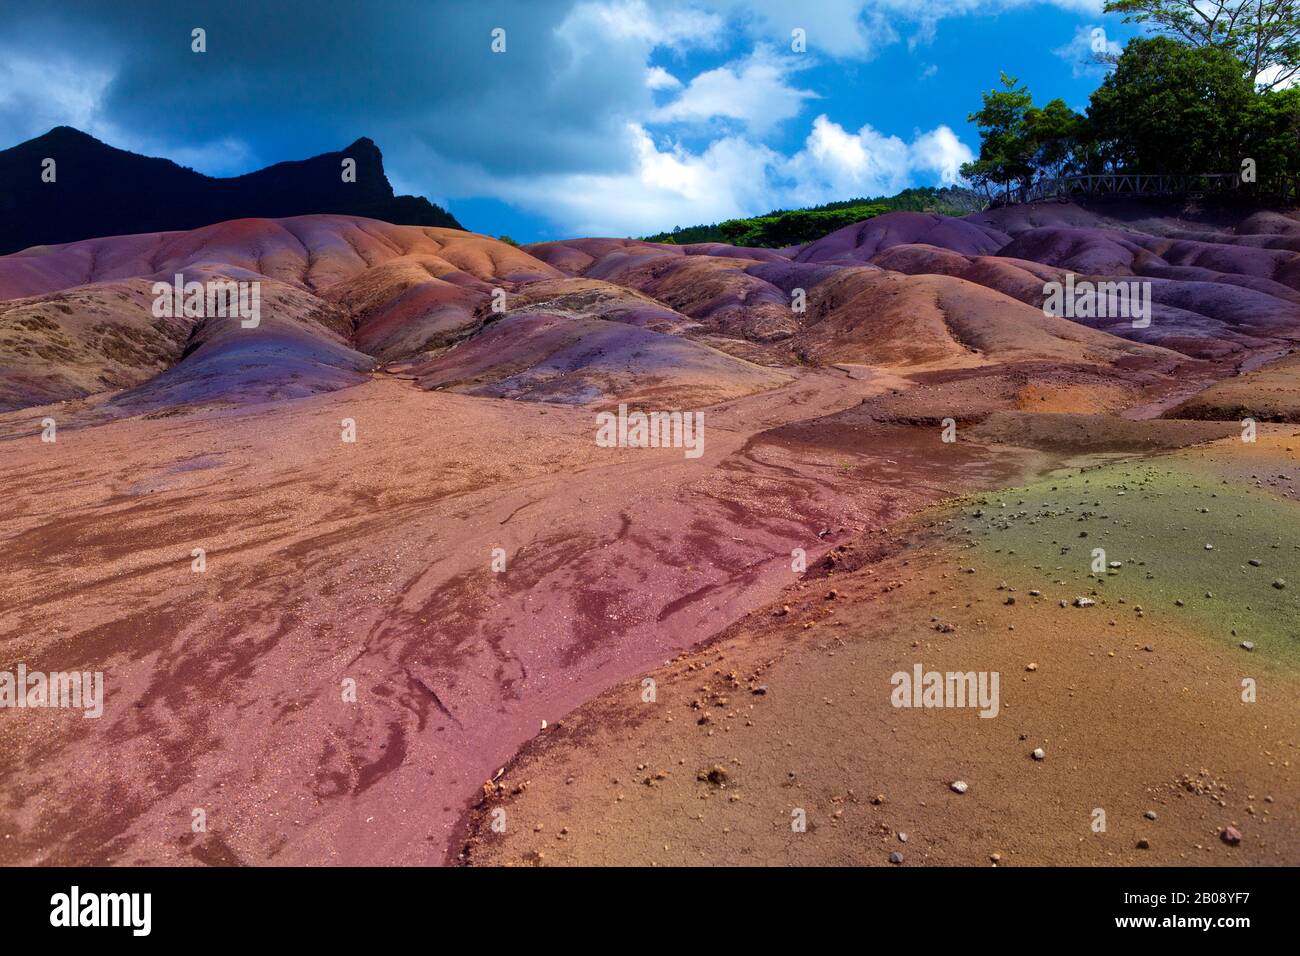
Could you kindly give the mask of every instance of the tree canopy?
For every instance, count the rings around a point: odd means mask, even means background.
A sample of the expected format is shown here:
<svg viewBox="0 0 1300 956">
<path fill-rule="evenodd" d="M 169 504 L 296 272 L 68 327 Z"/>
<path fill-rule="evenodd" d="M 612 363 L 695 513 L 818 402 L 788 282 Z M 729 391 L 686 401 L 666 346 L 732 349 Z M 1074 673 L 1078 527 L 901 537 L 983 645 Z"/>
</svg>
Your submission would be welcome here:
<svg viewBox="0 0 1300 956">
<path fill-rule="evenodd" d="M 1058 99 L 1038 108 L 1030 91 L 1015 78 L 1002 73 L 1000 86 L 983 94 L 982 107 L 968 118 L 978 126 L 981 140 L 978 158 L 962 167 L 961 174 L 991 197 L 1004 189 L 1010 199 L 1019 198 L 1036 181 L 1063 175 L 1103 172 L 1186 175 L 1238 173 L 1244 164 L 1254 166 L 1260 187 L 1278 188 L 1300 176 L 1300 88 L 1266 89 L 1255 81 L 1256 75 L 1229 43 L 1193 42 L 1170 35 L 1131 39 L 1090 100 L 1085 117 Z M 1206 36 L 1233 35 L 1231 25 L 1205 26 Z M 1177 5 L 1144 3 L 1144 7 Z"/>
<path fill-rule="evenodd" d="M 1300 3 L 1295 0 L 1107 0 L 1104 11 L 1124 14 L 1125 21 L 1145 24 L 1192 47 L 1216 47 L 1233 55 L 1242 64 L 1244 77 L 1253 85 L 1268 90 L 1280 88 L 1300 71 Z"/>
</svg>

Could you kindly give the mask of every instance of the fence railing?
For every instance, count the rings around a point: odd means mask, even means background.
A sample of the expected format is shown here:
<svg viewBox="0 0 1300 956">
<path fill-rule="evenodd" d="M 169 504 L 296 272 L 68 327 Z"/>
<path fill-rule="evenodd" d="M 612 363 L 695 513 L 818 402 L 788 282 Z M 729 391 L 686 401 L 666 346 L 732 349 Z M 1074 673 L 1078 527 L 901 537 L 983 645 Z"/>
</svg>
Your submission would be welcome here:
<svg viewBox="0 0 1300 956">
<path fill-rule="evenodd" d="M 993 205 L 1020 204 L 1056 200 L 1109 198 L 1180 198 L 1210 195 L 1221 196 L 1237 195 L 1275 202 L 1294 202 L 1300 200 L 1300 180 L 1295 177 L 1278 177 L 1266 182 L 1243 182 L 1240 173 L 1217 173 L 1184 175 L 1115 173 L 1111 174 L 1084 174 L 1041 179 L 1027 186 L 1018 184 L 998 194 Z"/>
</svg>

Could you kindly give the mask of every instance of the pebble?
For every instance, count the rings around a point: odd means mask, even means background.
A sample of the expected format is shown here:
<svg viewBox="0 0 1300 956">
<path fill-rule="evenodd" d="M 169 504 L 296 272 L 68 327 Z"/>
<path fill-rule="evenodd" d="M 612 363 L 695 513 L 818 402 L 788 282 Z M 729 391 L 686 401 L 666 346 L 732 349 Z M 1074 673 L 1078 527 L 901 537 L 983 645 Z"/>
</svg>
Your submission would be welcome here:
<svg viewBox="0 0 1300 956">
<path fill-rule="evenodd" d="M 960 794 L 966 793 L 968 789 L 968 784 L 964 781 L 958 780 L 950 783 L 950 789 L 954 792 Z"/>
<path fill-rule="evenodd" d="M 1224 843 L 1233 846 L 1240 844 L 1243 835 L 1235 828 L 1231 826 L 1227 826 L 1221 831 L 1220 836 Z"/>
<path fill-rule="evenodd" d="M 1041 748 L 1035 748 L 1031 754 L 1032 758 L 1036 761 L 1041 761 L 1045 759 L 1045 751 Z"/>
<path fill-rule="evenodd" d="M 1076 597 L 1074 601 L 1074 606 L 1082 608 L 1094 606 L 1095 600 L 1085 597 Z"/>
<path fill-rule="evenodd" d="M 1144 812 L 1144 817 L 1149 820 L 1154 821 L 1157 819 L 1157 813 L 1152 810 L 1148 810 Z"/>
<path fill-rule="evenodd" d="M 1250 641 L 1243 641 L 1240 645 L 1244 650 L 1249 651 L 1253 651 L 1255 645 Z"/>
<path fill-rule="evenodd" d="M 1146 838 L 1142 838 L 1137 841 L 1136 846 L 1137 849 L 1144 850 L 1150 849 L 1150 843 Z"/>
<path fill-rule="evenodd" d="M 1038 666 L 1036 662 L 1030 662 L 1026 667 L 1026 671 L 1033 672 L 1037 670 Z"/>
<path fill-rule="evenodd" d="M 1253 558 L 1248 560 L 1248 564 L 1254 567 L 1260 567 L 1262 564 L 1261 560 Z"/>
<path fill-rule="evenodd" d="M 1280 590 L 1286 588 L 1286 583 L 1284 579 L 1280 578 L 1273 581 L 1272 584 L 1273 587 Z"/>
<path fill-rule="evenodd" d="M 902 864 L 904 861 L 904 857 L 902 853 L 898 851 L 893 851 L 889 856 L 889 862 L 893 864 Z"/>
</svg>

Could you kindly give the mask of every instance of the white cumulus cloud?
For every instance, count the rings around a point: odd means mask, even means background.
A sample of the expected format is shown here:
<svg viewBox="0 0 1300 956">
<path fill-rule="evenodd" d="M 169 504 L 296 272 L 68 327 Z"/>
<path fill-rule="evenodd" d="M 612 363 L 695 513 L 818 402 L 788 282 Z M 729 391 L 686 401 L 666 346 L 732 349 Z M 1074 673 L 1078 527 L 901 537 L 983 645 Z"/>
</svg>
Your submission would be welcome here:
<svg viewBox="0 0 1300 956">
<path fill-rule="evenodd" d="M 790 75 L 800 67 L 794 58 L 777 56 L 769 47 L 759 46 L 751 55 L 743 59 L 696 75 L 676 98 L 656 110 L 650 119 L 655 122 L 677 122 L 698 123 L 717 118 L 739 121 L 755 134 L 761 136 L 779 123 L 795 116 L 802 110 L 804 101 L 817 96 L 813 92 L 797 88 L 790 83 Z"/>
</svg>

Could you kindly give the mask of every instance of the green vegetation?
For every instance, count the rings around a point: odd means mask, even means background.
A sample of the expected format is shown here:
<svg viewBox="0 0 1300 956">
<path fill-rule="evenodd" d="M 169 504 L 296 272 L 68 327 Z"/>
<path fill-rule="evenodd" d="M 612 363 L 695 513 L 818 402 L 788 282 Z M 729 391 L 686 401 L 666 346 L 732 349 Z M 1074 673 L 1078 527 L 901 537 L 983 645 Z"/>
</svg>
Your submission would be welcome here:
<svg viewBox="0 0 1300 956">
<path fill-rule="evenodd" d="M 1114 67 L 1091 97 L 1086 115 L 1074 112 L 1059 98 L 1037 108 L 1027 87 L 1003 73 L 1000 87 L 984 94 L 981 108 L 968 117 L 980 128 L 981 146 L 978 158 L 962 167 L 962 174 L 989 198 L 1004 191 L 1020 199 L 1034 182 L 1059 176 L 1117 172 L 1149 174 L 1241 174 L 1246 191 L 1264 199 L 1291 196 L 1300 173 L 1300 88 L 1276 89 L 1272 77 L 1300 71 L 1299 25 L 1293 0 L 1211 3 L 1202 14 L 1181 0 L 1117 0 L 1106 8 L 1150 24 L 1168 35 L 1131 39 L 1120 56 L 1101 56 Z"/>
<path fill-rule="evenodd" d="M 1108 0 L 1104 11 L 1122 13 L 1126 21 L 1145 24 L 1192 47 L 1217 47 L 1230 53 L 1246 67 L 1246 77 L 1253 88 L 1275 89 L 1300 72 L 1300 5 L 1294 0 Z"/>
<path fill-rule="evenodd" d="M 958 216 L 979 210 L 984 204 L 969 191 L 958 187 L 919 187 L 907 189 L 892 197 L 861 198 L 839 201 L 797 210 L 775 210 L 762 216 L 683 228 L 678 226 L 673 231 L 645 237 L 646 241 L 681 244 L 708 242 L 719 242 L 742 246 L 773 248 L 814 241 L 842 227 L 892 211 L 938 212 Z"/>
<path fill-rule="evenodd" d="M 1077 615 L 1078 625 L 1121 635 L 1135 624 L 1139 606 L 1146 621 L 1186 625 L 1220 645 L 1260 663 L 1300 667 L 1300 639 L 1292 623 L 1300 619 L 1300 508 L 1295 503 L 1220 476 L 1193 463 L 1165 459 L 1147 463 L 1123 463 L 1038 481 L 1028 486 L 980 496 L 962 507 L 963 521 L 977 547 L 1000 568 L 1019 595 L 1036 588 L 1052 604 L 1090 596 L 1096 607 L 1060 609 L 1062 614 Z M 1244 640 L 1254 643 L 1253 654 L 1239 647 Z M 1093 555 L 1096 548 L 1104 549 L 1104 559 Z M 1104 571 L 1093 571 L 1098 559 Z"/>
</svg>

